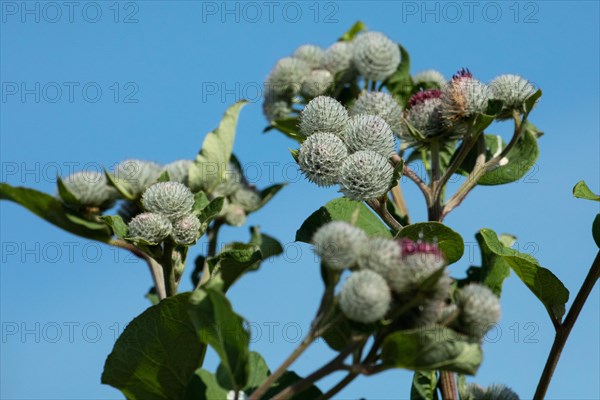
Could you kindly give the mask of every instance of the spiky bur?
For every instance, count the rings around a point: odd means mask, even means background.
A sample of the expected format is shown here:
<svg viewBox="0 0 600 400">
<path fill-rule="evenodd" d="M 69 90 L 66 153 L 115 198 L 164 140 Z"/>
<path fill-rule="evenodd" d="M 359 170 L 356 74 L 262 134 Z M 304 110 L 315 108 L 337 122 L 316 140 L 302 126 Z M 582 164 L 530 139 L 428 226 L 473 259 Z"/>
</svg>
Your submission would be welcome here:
<svg viewBox="0 0 600 400">
<path fill-rule="evenodd" d="M 194 162 L 191 160 L 178 160 L 168 164 L 164 166 L 163 171 L 167 171 L 170 181 L 179 182 L 187 185 L 189 172 L 188 172 L 190 167 Z"/>
<path fill-rule="evenodd" d="M 139 197 L 150 185 L 154 184 L 159 177 L 163 169 L 157 164 L 153 162 L 134 159 L 130 159 L 120 162 L 116 167 L 114 173 L 115 180 L 118 182 L 125 182 L 131 189 L 135 197 Z"/>
<path fill-rule="evenodd" d="M 395 149 L 395 141 L 393 133 L 387 122 L 382 118 L 376 115 L 370 115 L 360 114 L 350 118 L 346 127 L 342 135 L 350 153 L 362 150 L 370 150 L 378 153 L 387 159 L 392 155 Z"/>
<path fill-rule="evenodd" d="M 198 218 L 193 214 L 189 214 L 180 219 L 173 223 L 172 237 L 175 242 L 180 245 L 191 245 L 197 241 L 201 224 Z"/>
<path fill-rule="evenodd" d="M 401 249 L 397 241 L 381 238 L 371 238 L 364 246 L 364 251 L 361 252 L 358 259 L 358 264 L 361 269 L 366 269 L 374 271 L 383 277 L 389 284 L 398 279 L 402 279 L 403 275 L 399 268 L 401 260 Z"/>
<path fill-rule="evenodd" d="M 357 72 L 352 61 L 353 57 L 353 42 L 337 42 L 330 46 L 325 52 L 323 60 L 323 67 L 332 73 L 332 74 L 343 82 L 347 81 L 356 76 Z"/>
<path fill-rule="evenodd" d="M 140 238 L 149 243 L 154 244 L 158 244 L 172 233 L 172 225 L 169 219 L 165 216 L 161 214 L 150 212 L 145 212 L 134 217 L 128 224 L 128 236 L 131 238 Z"/>
<path fill-rule="evenodd" d="M 315 45 L 305 44 L 296 49 L 293 55 L 293 57 L 301 60 L 307 63 L 312 69 L 316 69 L 321 67 L 323 63 L 325 53 L 323 49 Z"/>
<path fill-rule="evenodd" d="M 301 170 L 310 181 L 320 186 L 325 187 L 339 183 L 340 168 L 344 159 L 347 157 L 348 153 L 346 146 L 342 140 L 337 136 L 331 133 L 320 132 L 310 136 L 302 144 L 299 150 L 298 157 L 298 163 Z"/>
<path fill-rule="evenodd" d="M 101 210 L 110 208 L 114 203 L 118 196 L 117 192 L 113 187 L 109 186 L 105 175 L 97 171 L 81 171 L 73 174 L 64 179 L 63 182 L 68 191 L 72 194 L 82 206 L 97 208 Z"/>
<path fill-rule="evenodd" d="M 303 83 L 301 89 L 301 94 L 308 98 L 313 98 L 324 94 L 333 86 L 334 82 L 334 78 L 332 74 L 327 70 L 323 69 L 314 69 Z"/>
<path fill-rule="evenodd" d="M 378 116 L 384 119 L 388 124 L 392 130 L 392 132 L 398 135 L 402 126 L 402 108 L 394 98 L 390 94 L 382 92 L 373 92 L 363 91 L 350 109 L 349 114 L 352 116 L 364 114 Z"/>
<path fill-rule="evenodd" d="M 351 320 L 362 323 L 371 323 L 379 320 L 383 318 L 389 309 L 391 301 L 391 295 L 390 290 L 384 278 L 372 271 L 368 270 L 361 270 L 352 273 L 345 282 L 341 289 L 339 296 L 339 306 L 344 315 Z"/>
<path fill-rule="evenodd" d="M 534 86 L 522 77 L 510 74 L 507 74 L 496 77 L 490 84 L 491 96 L 494 99 L 503 101 L 503 108 L 507 111 L 518 110 L 522 110 L 525 102 L 535 91 Z"/>
<path fill-rule="evenodd" d="M 469 400 L 519 400 L 519 396 L 511 389 L 504 385 L 496 384 L 490 385 L 489 387 L 485 388 L 475 384 L 467 384 L 465 391 L 467 395 Z"/>
<path fill-rule="evenodd" d="M 472 283 L 462 288 L 456 295 L 456 304 L 460 311 L 459 316 L 454 325 L 455 329 L 476 338 L 480 339 L 500 320 L 500 305 L 498 297 L 488 288 L 480 284 Z"/>
<path fill-rule="evenodd" d="M 417 87 L 428 88 L 432 85 L 440 89 L 445 86 L 447 81 L 443 74 L 436 70 L 430 69 L 432 70 L 425 70 L 415 74 L 412 78 L 413 84 Z"/>
<path fill-rule="evenodd" d="M 271 93 L 277 96 L 285 96 L 290 97 L 299 93 L 302 84 L 310 73 L 311 69 L 310 65 L 301 59 L 290 57 L 286 57 L 278 61 L 273 70 L 272 70 L 265 83 L 267 93 Z"/>
<path fill-rule="evenodd" d="M 406 145 L 411 145 L 419 139 L 411 134 L 407 124 L 409 124 L 420 132 L 427 138 L 442 135 L 444 131 L 441 116 L 441 106 L 442 102 L 440 98 L 442 94 L 439 90 L 432 89 L 425 91 L 421 91 L 412 96 L 409 100 L 409 108 L 405 110 L 404 121 L 400 133 L 400 137 L 404 140 Z"/>
<path fill-rule="evenodd" d="M 260 207 L 262 200 L 259 192 L 253 188 L 246 186 L 240 186 L 232 195 L 230 200 L 232 204 L 238 205 L 240 207 L 246 212 L 251 212 L 256 210 Z"/>
<path fill-rule="evenodd" d="M 288 118 L 292 111 L 292 107 L 290 99 L 288 98 L 275 95 L 272 93 L 267 92 L 263 104 L 263 113 L 268 121 L 273 121 Z"/>
<path fill-rule="evenodd" d="M 223 217 L 225 222 L 229 225 L 238 227 L 243 225 L 246 221 L 246 213 L 240 206 L 233 204 L 228 204 L 224 206 L 224 207 L 221 213 Z"/>
<path fill-rule="evenodd" d="M 367 239 L 367 236 L 364 231 L 345 222 L 339 221 L 334 221 L 320 227 L 313 236 L 312 241 L 315 246 L 315 251 L 320 257 L 327 267 L 333 270 L 340 270 L 351 267 L 355 265 L 360 254 L 361 250 Z"/>
<path fill-rule="evenodd" d="M 326 96 L 318 96 L 310 101 L 303 110 L 300 116 L 300 121 L 299 128 L 301 133 L 305 136 L 309 136 L 317 132 L 328 132 L 339 135 L 344 129 L 348 121 L 348 113 L 344 106 L 334 99 Z"/>
<path fill-rule="evenodd" d="M 367 150 L 368 151 L 358 151 L 348 156 L 343 162 L 340 171 L 340 176 L 341 192 L 350 199 L 359 201 L 378 198 L 387 192 L 392 184 L 394 171 L 387 158 L 376 152 Z"/>
<path fill-rule="evenodd" d="M 369 80 L 376 81 L 383 81 L 395 72 L 400 62 L 401 57 L 398 45 L 391 40 L 385 35 L 379 32 L 367 32 L 357 36 L 353 42 L 353 62 L 360 74 Z"/>
<path fill-rule="evenodd" d="M 455 133 L 459 136 L 466 134 L 469 127 L 465 120 L 475 115 L 486 111 L 490 94 L 488 86 L 478 80 L 474 79 L 471 73 L 468 69 L 462 69 L 446 84 L 442 90 L 442 100 L 441 113 L 443 121 L 447 128 Z"/>
<path fill-rule="evenodd" d="M 142 203 L 145 210 L 167 216 L 170 220 L 175 221 L 190 213 L 194 203 L 194 196 L 188 187 L 178 182 L 159 182 L 149 187 L 142 195 Z"/>
</svg>

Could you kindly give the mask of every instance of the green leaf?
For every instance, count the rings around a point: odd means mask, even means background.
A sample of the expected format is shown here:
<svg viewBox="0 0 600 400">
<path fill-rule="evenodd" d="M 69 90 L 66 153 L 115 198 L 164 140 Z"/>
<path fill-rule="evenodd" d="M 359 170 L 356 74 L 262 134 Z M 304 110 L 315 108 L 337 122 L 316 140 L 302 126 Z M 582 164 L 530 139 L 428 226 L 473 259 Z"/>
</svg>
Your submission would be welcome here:
<svg viewBox="0 0 600 400">
<path fill-rule="evenodd" d="M 271 399 L 278 393 L 284 389 L 302 380 L 302 378 L 293 371 L 286 371 L 276 382 L 271 388 L 264 396 L 263 399 Z M 315 385 L 312 385 L 307 388 L 301 392 L 289 398 L 292 400 L 312 400 L 320 398 L 323 394 Z"/>
<path fill-rule="evenodd" d="M 367 28 L 365 24 L 361 21 L 357 21 L 353 26 L 338 39 L 338 41 L 351 41 L 361 32 Z"/>
<path fill-rule="evenodd" d="M 296 233 L 296 240 L 307 243 L 311 243 L 312 238 L 317 229 L 329 222 L 334 221 L 345 221 L 351 223 L 365 231 L 369 236 L 390 238 L 391 234 L 389 230 L 371 210 L 361 202 L 354 201 L 341 197 L 331 201 L 316 211 L 307 218 Z"/>
<path fill-rule="evenodd" d="M 220 197 L 217 197 L 211 201 L 211 202 L 198 212 L 198 218 L 201 223 L 208 223 L 218 215 L 221 211 L 223 207 L 224 203 L 224 198 Z"/>
<path fill-rule="evenodd" d="M 282 119 L 271 121 L 271 124 L 269 128 L 277 130 L 294 140 L 301 143 L 307 138 L 299 132 L 299 119 L 296 117 L 289 117 L 291 118 Z"/>
<path fill-rule="evenodd" d="M 261 201 L 259 206 L 257 210 L 261 208 L 267 203 L 283 188 L 287 185 L 286 183 L 282 183 L 280 184 L 275 184 L 268 187 L 264 189 L 260 192 Z"/>
<path fill-rule="evenodd" d="M 187 386 L 183 400 L 202 400 L 223 399 L 227 398 L 228 391 L 220 386 L 215 376 L 207 370 L 201 368 L 195 371 Z"/>
<path fill-rule="evenodd" d="M 213 288 L 201 288 L 194 291 L 190 299 L 192 306 L 189 312 L 199 338 L 213 348 L 219 356 L 228 380 L 235 390 L 242 390 L 246 385 L 249 375 L 249 352 L 248 348 L 250 339 L 249 332 L 245 329 L 242 317 L 234 312 L 230 303 L 222 292 Z"/>
<path fill-rule="evenodd" d="M 157 179 L 155 183 L 165 182 L 169 182 L 171 180 L 169 174 L 167 170 L 164 170 Z"/>
<path fill-rule="evenodd" d="M 218 127 L 214 130 L 206 135 L 201 150 L 198 155 L 195 163 L 190 167 L 189 174 L 189 179 L 191 187 L 204 187 L 210 191 L 220 183 L 225 177 L 226 167 L 232 153 L 238 119 L 241 108 L 248 102 L 244 101 L 239 101 L 228 108 Z"/>
<path fill-rule="evenodd" d="M 74 194 L 73 195 L 65 185 L 61 177 L 57 176 L 57 185 L 59 196 L 63 202 L 69 206 L 78 209 L 81 205 L 81 204 Z"/>
<path fill-rule="evenodd" d="M 385 80 L 381 86 L 385 86 L 396 98 L 401 100 L 401 105 L 405 107 L 413 91 L 413 83 L 410 74 L 410 58 L 409 54 L 403 46 L 398 45 L 401 56 L 401 61 L 394 73 Z"/>
<path fill-rule="evenodd" d="M 206 349 L 196 332 L 189 318 L 189 292 L 162 300 L 159 304 L 149 308 L 129 324 L 117 341 L 105 364 L 102 376 L 102 383 L 110 385 L 122 391 L 126 398 L 134 400 L 178 399 L 183 397 L 188 382 L 201 363 Z"/>
<path fill-rule="evenodd" d="M 147 294 L 144 297 L 149 300 L 152 305 L 156 305 L 160 302 L 160 298 L 158 296 L 156 292 L 156 288 L 154 287 L 155 286 L 151 287 Z"/>
<path fill-rule="evenodd" d="M 460 287 L 472 282 L 482 283 L 489 288 L 499 297 L 501 296 L 503 282 L 510 274 L 510 267 L 503 257 L 497 255 L 491 251 L 480 232 L 475 236 L 480 248 L 482 263 L 481 267 L 472 266 L 467 271 L 467 278 L 458 282 Z M 514 244 L 515 238 L 507 235 L 501 235 L 500 240 L 505 246 L 510 247 Z"/>
<path fill-rule="evenodd" d="M 210 274 L 210 279 L 206 285 L 216 285 L 225 293 L 233 283 L 247 271 L 256 266 L 263 258 L 259 245 L 247 244 L 236 242 L 229 244 L 218 254 L 214 257 L 208 259 L 208 263 Z"/>
<path fill-rule="evenodd" d="M 598 195 L 594 194 L 584 181 L 582 180 L 575 185 L 573 189 L 573 195 L 574 197 L 584 199 L 596 201 L 600 201 L 600 195 Z"/>
<path fill-rule="evenodd" d="M 321 333 L 321 337 L 332 350 L 339 351 L 345 349 L 352 339 L 352 335 L 353 329 L 351 323 L 344 315 L 336 303 L 336 312 L 328 316 L 323 322 L 324 325 L 330 325 L 327 330 Z M 331 321 L 335 322 L 330 326 Z"/>
<path fill-rule="evenodd" d="M 598 214 L 597 214 L 593 222 L 592 227 L 592 235 L 598 247 L 600 247 L 600 213 Z"/>
<path fill-rule="evenodd" d="M 104 169 L 105 177 L 106 175 L 108 185 L 114 187 L 124 199 L 131 201 L 137 199 L 133 192 L 133 190 L 129 184 L 125 179 L 117 180 L 115 178 L 108 170 Z"/>
<path fill-rule="evenodd" d="M 404 368 L 412 370 L 448 370 L 472 375 L 475 374 L 482 360 L 482 351 L 479 344 L 472 342 L 469 338 L 450 329 L 441 327 L 433 327 L 426 329 L 419 329 L 394 332 L 385 338 L 382 348 L 382 360 L 384 364 L 390 367 Z"/>
<path fill-rule="evenodd" d="M 114 234 L 119 238 L 123 238 L 127 237 L 128 230 L 127 223 L 126 225 L 121 216 L 117 215 L 113 216 L 106 216 L 100 217 L 105 221 L 108 226 L 110 226 Z"/>
<path fill-rule="evenodd" d="M 437 241 L 439 248 L 444 255 L 448 264 L 452 264 L 460 259 L 464 252 L 464 243 L 462 237 L 457 233 L 448 227 L 438 222 L 425 222 L 412 224 L 405 227 L 398 233 L 397 238 L 407 238 L 416 241 L 420 239 L 429 242 Z"/>
<path fill-rule="evenodd" d="M 78 236 L 103 242 L 109 241 L 112 237 L 109 229 L 105 224 L 75 218 L 66 211 L 61 201 L 45 193 L 31 189 L 22 187 L 14 187 L 5 183 L 0 183 L 0 200 L 7 200 L 12 201 L 22 206 L 52 224 L 62 229 Z"/>
<path fill-rule="evenodd" d="M 436 371 L 415 371 L 413 377 L 412 385 L 411 390 L 411 400 L 437 400 L 437 384 L 438 380 Z"/>
<path fill-rule="evenodd" d="M 542 90 L 538 89 L 535 93 L 530 96 L 525 102 L 524 106 L 524 110 L 526 114 L 529 114 L 535 106 L 541 97 L 542 95 Z"/>
<path fill-rule="evenodd" d="M 194 198 L 193 212 L 197 215 L 199 215 L 203 209 L 207 207 L 208 206 L 210 202 L 208 198 L 204 192 L 202 191 L 198 191 L 200 192 L 195 193 Z"/>
<path fill-rule="evenodd" d="M 256 226 L 252 226 L 250 229 L 251 237 L 250 244 L 255 245 L 259 247 L 262 255 L 262 260 L 277 256 L 283 253 L 283 248 L 279 241 L 271 236 L 260 232 L 260 227 Z"/>
<path fill-rule="evenodd" d="M 549 270 L 540 266 L 537 260 L 529 255 L 521 253 L 504 245 L 498 238 L 495 232 L 489 229 L 483 229 L 479 231 L 482 238 L 491 252 L 503 258 L 532 292 L 545 306 L 552 319 L 560 323 L 565 312 L 565 305 L 569 297 L 569 292 L 560 280 Z"/>
<path fill-rule="evenodd" d="M 248 361 L 249 369 L 249 373 L 248 380 L 243 390 L 247 393 L 251 393 L 261 385 L 267 378 L 270 374 L 269 369 L 264 359 L 259 353 L 255 352 L 250 352 Z"/>
</svg>

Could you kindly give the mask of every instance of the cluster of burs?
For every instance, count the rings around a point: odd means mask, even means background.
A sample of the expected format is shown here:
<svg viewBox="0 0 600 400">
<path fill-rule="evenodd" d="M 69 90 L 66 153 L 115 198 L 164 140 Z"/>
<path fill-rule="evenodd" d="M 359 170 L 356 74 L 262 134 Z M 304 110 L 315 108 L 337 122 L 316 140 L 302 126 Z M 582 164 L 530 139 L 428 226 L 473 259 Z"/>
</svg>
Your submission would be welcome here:
<svg viewBox="0 0 600 400">
<path fill-rule="evenodd" d="M 209 200 L 219 197 L 224 197 L 224 205 L 218 217 L 222 222 L 234 226 L 240 226 L 245 223 L 246 215 L 260 207 L 261 199 L 259 192 L 245 181 L 239 165 L 230 161 L 226 168 L 225 179 L 209 192 L 203 185 L 193 184 L 189 179 L 189 172 L 194 162 L 190 160 L 179 160 L 163 166 L 154 162 L 132 159 L 119 163 L 110 174 L 110 179 L 103 173 L 96 171 L 83 171 L 72 174 L 62 181 L 67 192 L 59 190 L 59 196 L 67 206 L 75 209 L 88 218 L 96 218 L 120 201 L 119 214 L 128 225 L 128 237 L 143 244 L 155 245 L 169 237 L 177 244 L 187 246 L 195 243 L 204 227 L 198 217 L 198 210 L 194 209 L 196 191 L 205 191 Z"/>
<path fill-rule="evenodd" d="M 420 146 L 426 146 L 432 141 L 458 140 L 468 134 L 474 116 L 486 112 L 492 99 L 501 108 L 493 112 L 498 120 L 512 118 L 514 110 L 522 111 L 526 100 L 535 92 L 534 86 L 526 80 L 516 75 L 500 75 L 487 85 L 475 79 L 469 70 L 462 69 L 448 81 L 439 71 L 427 70 L 412 76 L 406 84 L 412 96 L 402 105 L 394 95 L 381 91 L 387 81 L 396 71 L 401 61 L 399 46 L 380 32 L 367 32 L 358 35 L 353 41 L 340 41 L 325 50 L 313 45 L 302 45 L 294 54 L 279 61 L 267 79 L 264 112 L 270 122 L 299 116 L 300 149 L 295 155 L 300 167 L 308 179 L 321 187 L 339 184 L 345 196 L 359 201 L 380 197 L 388 191 L 393 181 L 394 171 L 389 159 L 397 149 L 396 138 L 400 139 L 402 151 Z M 345 90 L 357 86 L 362 80 L 365 90 Z M 348 98 L 347 93 L 357 94 Z"/>
<path fill-rule="evenodd" d="M 396 240 L 378 237 L 368 237 L 364 231 L 346 222 L 334 221 L 319 228 L 313 236 L 314 246 L 326 268 L 339 272 L 348 269 L 352 271 L 339 292 L 339 307 L 347 318 L 358 323 L 371 324 L 382 320 L 398 318 L 394 323 L 404 329 L 443 325 L 447 325 L 459 332 L 480 340 L 485 334 L 500 319 L 500 307 L 498 298 L 491 290 L 481 284 L 469 284 L 458 290 L 452 290 L 452 280 L 447 274 L 444 256 L 435 243 L 428 243 L 422 240 L 416 242 L 409 239 Z M 398 310 L 402 310 L 401 315 L 394 315 Z M 408 304 L 413 305 L 408 309 L 403 308 Z"/>
</svg>

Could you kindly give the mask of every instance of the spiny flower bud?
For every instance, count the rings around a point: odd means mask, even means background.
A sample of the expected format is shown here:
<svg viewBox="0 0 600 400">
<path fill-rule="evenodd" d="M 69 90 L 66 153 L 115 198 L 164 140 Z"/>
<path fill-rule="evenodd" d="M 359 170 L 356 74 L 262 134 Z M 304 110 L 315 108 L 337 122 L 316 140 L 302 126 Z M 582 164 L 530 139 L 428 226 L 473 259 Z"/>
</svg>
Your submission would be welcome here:
<svg viewBox="0 0 600 400">
<path fill-rule="evenodd" d="M 430 90 L 420 92 L 412 96 L 409 101 L 410 107 L 405 113 L 405 121 L 407 122 L 427 137 L 432 137 L 440 135 L 444 131 L 441 116 L 441 92 L 438 90 Z M 400 136 L 406 140 L 408 144 L 415 141 L 415 138 L 411 135 L 407 126 L 403 125 Z"/>
<path fill-rule="evenodd" d="M 302 84 L 310 72 L 311 68 L 306 62 L 297 58 L 287 57 L 278 61 L 274 68 L 267 79 L 266 85 L 267 93 L 271 93 L 277 95 L 284 95 L 288 96 L 297 94 L 299 91 Z"/>
<path fill-rule="evenodd" d="M 150 185 L 154 184 L 159 177 L 162 170 L 160 166 L 153 162 L 134 159 L 130 159 L 121 162 L 116 166 L 114 174 L 116 182 L 125 182 L 131 188 L 133 195 L 137 197 L 141 195 Z"/>
<path fill-rule="evenodd" d="M 362 323 L 371 323 L 382 319 L 388 311 L 391 301 L 391 294 L 384 278 L 372 271 L 368 270 L 360 270 L 362 271 L 353 272 L 345 282 L 340 292 L 339 299 L 340 308 L 346 317 L 354 321 Z"/>
<path fill-rule="evenodd" d="M 188 179 L 188 172 L 190 167 L 194 162 L 191 160 L 178 160 L 168 164 L 164 167 L 163 171 L 167 171 L 169 175 L 170 181 L 179 182 L 187 185 Z"/>
<path fill-rule="evenodd" d="M 460 310 L 460 315 L 456 322 L 456 328 L 462 332 L 477 338 L 482 338 L 489 329 L 500 320 L 500 305 L 498 297 L 488 288 L 480 284 L 472 283 L 462 288 L 458 293 L 456 299 L 456 303 Z"/>
<path fill-rule="evenodd" d="M 160 182 L 151 186 L 143 193 L 142 200 L 142 204 L 147 211 L 163 214 L 173 221 L 177 220 L 190 213 L 194 203 L 194 196 L 188 187 L 178 182 Z"/>
<path fill-rule="evenodd" d="M 300 46 L 294 53 L 293 57 L 301 60 L 307 63 L 312 69 L 320 68 L 323 62 L 324 56 L 324 50 L 320 47 L 313 45 L 308 44 Z"/>
<path fill-rule="evenodd" d="M 445 124 L 461 135 L 466 133 L 468 128 L 464 123 L 466 119 L 479 113 L 483 113 L 486 111 L 490 94 L 489 88 L 484 84 L 473 78 L 471 73 L 467 70 L 463 69 L 453 76 L 452 80 L 443 87 L 442 92 L 442 100 L 441 113 Z"/>
<path fill-rule="evenodd" d="M 395 278 L 390 280 L 390 285 L 395 292 L 405 294 L 409 294 L 420 289 L 421 285 L 431 276 L 441 268 L 445 266 L 446 262 L 441 252 L 435 243 L 426 243 L 421 241 L 415 242 L 409 239 L 401 239 L 399 243 L 402 255 L 398 273 Z M 442 298 L 447 294 L 450 284 L 450 280 L 445 273 L 431 290 L 434 294 L 439 294 Z"/>
<path fill-rule="evenodd" d="M 364 231 L 345 222 L 339 221 L 334 221 L 320 227 L 313 236 L 312 241 L 315 246 L 315 251 L 321 258 L 327 267 L 336 270 L 340 270 L 351 267 L 355 264 L 367 237 Z"/>
<path fill-rule="evenodd" d="M 327 92 L 334 82 L 333 75 L 328 71 L 324 69 L 316 69 L 311 71 L 311 72 L 307 78 L 303 83 L 301 89 L 301 93 L 308 98 L 313 98 L 323 94 Z"/>
<path fill-rule="evenodd" d="M 287 118 L 292 111 L 291 105 L 289 99 L 284 98 L 271 95 L 267 95 L 263 103 L 263 113 L 269 121 L 273 121 Z"/>
<path fill-rule="evenodd" d="M 147 212 L 138 215 L 131 220 L 128 225 L 128 236 L 131 238 L 140 238 L 152 244 L 158 244 L 170 234 L 172 230 L 172 226 L 170 220 L 165 216 L 161 214 Z"/>
<path fill-rule="evenodd" d="M 417 73 L 413 76 L 413 81 L 414 85 L 418 87 L 424 85 L 433 84 L 439 88 L 442 88 L 446 83 L 446 78 L 439 71 L 435 70 L 425 70 Z"/>
<path fill-rule="evenodd" d="M 223 208 L 223 212 L 222 210 L 224 216 L 225 222 L 229 225 L 238 227 L 243 225 L 246 221 L 246 214 L 244 210 L 240 206 L 233 204 L 229 204 Z"/>
<path fill-rule="evenodd" d="M 223 181 L 217 185 L 217 186 L 212 192 L 212 197 L 225 197 L 233 195 L 242 185 L 244 183 L 244 179 L 243 174 L 239 167 L 230 161 L 227 164 L 225 172 L 225 177 Z"/>
<path fill-rule="evenodd" d="M 256 190 L 249 187 L 241 186 L 232 194 L 231 198 L 231 202 L 241 207 L 244 211 L 249 212 L 255 211 L 260 207 L 262 200 L 260 194 Z"/>
<path fill-rule="evenodd" d="M 310 101 L 303 110 L 300 116 L 300 131 L 303 135 L 308 136 L 316 132 L 330 132 L 336 134 L 340 134 L 346 126 L 348 119 L 348 114 L 343 105 L 333 98 L 325 96 L 318 96 Z"/>
<path fill-rule="evenodd" d="M 394 151 L 395 145 L 394 135 L 387 122 L 379 116 L 362 114 L 351 117 L 342 136 L 350 152 L 354 152 L 362 150 L 371 150 L 377 152 L 387 159 L 391 156 Z"/>
<path fill-rule="evenodd" d="M 64 179 L 63 182 L 68 191 L 76 198 L 81 205 L 91 207 L 97 207 L 101 209 L 106 209 L 111 207 L 118 195 L 117 191 L 112 187 L 108 185 L 105 174 L 95 171 L 81 171 L 73 174 Z"/>
<path fill-rule="evenodd" d="M 398 103 L 390 94 L 382 92 L 373 92 L 363 91 L 358 98 L 350 110 L 350 115 L 352 116 L 364 114 L 379 116 L 385 120 L 395 134 L 398 134 L 401 128 L 402 120 L 402 109 Z"/>
<path fill-rule="evenodd" d="M 503 101 L 503 107 L 510 110 L 516 109 L 518 110 L 522 108 L 525 100 L 535 92 L 535 88 L 528 81 L 521 77 L 516 75 L 507 74 L 496 77 L 490 84 L 492 98 Z"/>
<path fill-rule="evenodd" d="M 358 70 L 366 79 L 376 81 L 383 81 L 395 72 L 400 61 L 401 56 L 398 45 L 393 42 L 384 34 L 377 32 L 367 32 L 357 36 L 354 40 L 353 59 L 354 64 Z"/>
<path fill-rule="evenodd" d="M 400 279 L 401 281 L 404 277 L 403 271 L 399 268 L 401 260 L 401 249 L 398 242 L 389 239 L 381 238 L 371 238 L 364 246 L 362 251 L 358 259 L 358 265 L 363 269 L 371 270 L 379 274 L 387 281 L 390 286 L 393 281 Z"/>
<path fill-rule="evenodd" d="M 337 42 L 330 46 L 325 52 L 323 62 L 323 67 L 330 71 L 334 75 L 339 75 L 342 82 L 347 80 L 356 74 L 352 59 L 353 57 L 353 44 L 350 42 L 341 41 L 343 42 Z"/>
<path fill-rule="evenodd" d="M 298 156 L 298 163 L 300 168 L 309 180 L 320 186 L 329 186 L 338 183 L 340 169 L 343 160 L 347 157 L 348 153 L 346 146 L 342 140 L 337 136 L 331 133 L 319 132 L 310 136 L 301 145 Z"/>
<path fill-rule="evenodd" d="M 505 385 L 497 384 L 493 384 L 488 387 L 485 391 L 483 397 L 477 398 L 474 400 L 519 400 L 519 396 L 511 389 Z"/>
<path fill-rule="evenodd" d="M 178 220 L 173 224 L 172 237 L 175 242 L 180 245 L 189 245 L 195 243 L 198 238 L 199 231 L 201 227 L 201 224 L 198 218 L 194 214 L 190 214 Z"/>
<path fill-rule="evenodd" d="M 342 193 L 348 198 L 361 201 L 380 197 L 388 191 L 392 184 L 394 171 L 387 158 L 373 151 L 359 151 L 348 156 L 342 164 L 340 171 L 340 181 Z"/>
</svg>

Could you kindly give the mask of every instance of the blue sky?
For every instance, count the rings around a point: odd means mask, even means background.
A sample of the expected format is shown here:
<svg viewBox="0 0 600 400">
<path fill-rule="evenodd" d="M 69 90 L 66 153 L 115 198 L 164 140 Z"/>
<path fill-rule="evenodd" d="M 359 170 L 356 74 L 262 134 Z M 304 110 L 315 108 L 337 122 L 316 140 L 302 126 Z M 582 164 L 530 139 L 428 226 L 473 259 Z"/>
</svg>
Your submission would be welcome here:
<svg viewBox="0 0 600 400">
<path fill-rule="evenodd" d="M 206 132 L 215 127 L 227 106 L 245 96 L 253 102 L 242 111 L 235 151 L 242 162 L 251 165 L 252 180 L 260 187 L 287 179 L 292 183 L 249 221 L 284 242 L 287 254 L 242 279 L 229 293 L 235 309 L 252 323 L 255 336 L 251 349 L 261 352 L 273 369 L 296 347 L 298 330 L 306 331 L 322 291 L 317 262 L 308 246 L 293 243 L 295 231 L 311 212 L 338 195 L 334 189 L 319 189 L 298 176 L 287 149 L 295 144 L 278 133 L 261 134 L 265 125 L 257 90 L 274 63 L 305 42 L 327 47 L 358 19 L 402 44 L 411 53 L 412 72 L 435 67 L 447 76 L 466 66 L 485 82 L 502 73 L 519 73 L 543 89 L 545 95 L 530 118 L 545 134 L 540 141 L 541 158 L 526 178 L 506 187 L 479 187 L 445 222 L 465 237 L 467 253 L 451 270 L 457 276 L 479 259 L 473 236 L 482 226 L 517 235 L 519 250 L 531 253 L 563 280 L 574 295 L 597 251 L 589 230 L 599 204 L 571 198 L 571 187 L 584 178 L 595 192 L 599 192 L 599 7 L 596 1 L 464 2 L 372 2 L 364 1 L 286 2 L 199 2 L 193 1 L 77 2 L 70 8 L 62 2 L 1 2 L 0 46 L 2 94 L 1 98 L 1 180 L 54 193 L 56 171 L 62 174 L 134 157 L 165 163 L 180 158 L 194 158 Z M 17 206 L 0 202 L 2 259 L 0 274 L 2 336 L 0 362 L 0 398 L 119 399 L 121 393 L 99 383 L 103 364 L 118 331 L 149 305 L 143 297 L 151 282 L 145 265 L 123 253 L 64 233 Z M 485 360 L 475 380 L 484 385 L 497 381 L 512 386 L 524 399 L 531 398 L 553 339 L 553 328 L 543 308 L 513 274 L 504 286 L 501 330 L 484 345 Z M 567 345 L 548 394 L 549 399 L 596 399 L 600 396 L 599 287 L 594 288 Z M 340 394 L 340 398 L 408 398 L 411 373 L 393 371 L 370 378 L 361 378 Z M 322 342 L 309 350 L 292 369 L 307 374 L 333 356 Z M 427 218 L 420 194 L 408 182 L 403 186 L 414 221 Z M 248 238 L 245 227 L 223 231 L 222 242 Z M 206 363 L 210 369 L 217 365 L 213 354 Z M 325 379 L 322 387 L 332 386 L 334 379 Z M 181 289 L 191 289 L 188 278 Z"/>
</svg>

